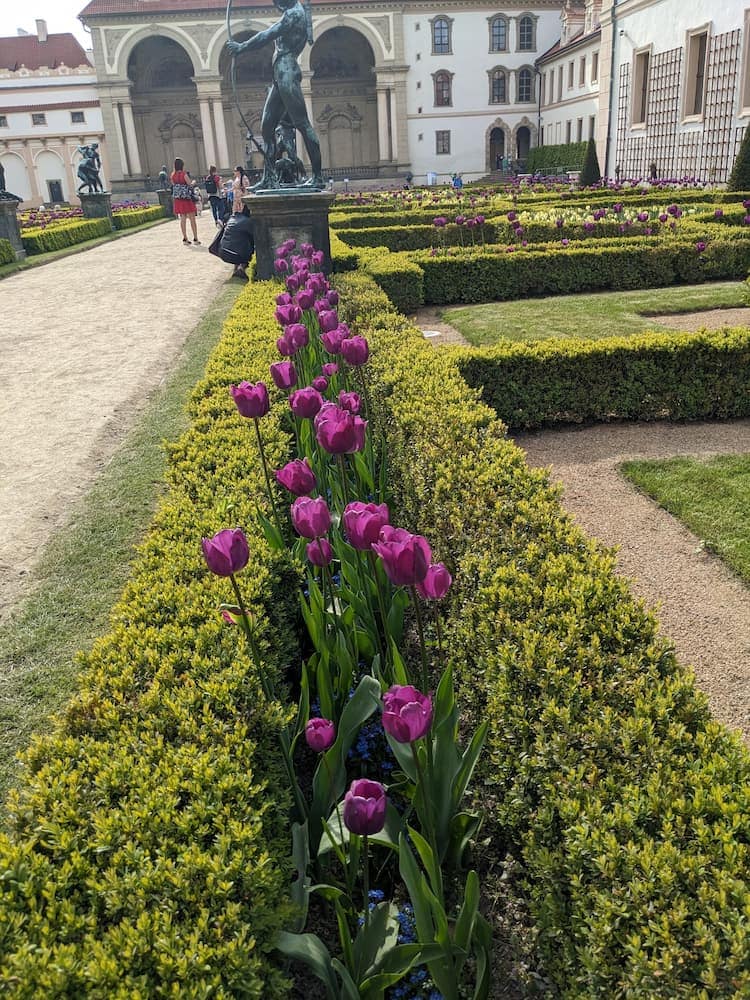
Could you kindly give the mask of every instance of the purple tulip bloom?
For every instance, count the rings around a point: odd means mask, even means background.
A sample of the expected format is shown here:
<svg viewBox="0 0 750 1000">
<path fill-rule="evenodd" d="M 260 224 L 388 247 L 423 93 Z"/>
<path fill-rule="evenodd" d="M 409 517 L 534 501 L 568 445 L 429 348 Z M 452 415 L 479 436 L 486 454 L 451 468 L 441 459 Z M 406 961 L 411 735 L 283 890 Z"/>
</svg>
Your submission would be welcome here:
<svg viewBox="0 0 750 1000">
<path fill-rule="evenodd" d="M 379 538 L 381 529 L 389 523 L 389 511 L 386 504 L 367 503 L 360 501 L 353 501 L 343 510 L 342 521 L 347 540 L 356 550 L 367 551 Z"/>
<path fill-rule="evenodd" d="M 262 382 L 254 384 L 244 381 L 236 386 L 232 385 L 230 390 L 238 410 L 243 417 L 256 419 L 264 416 L 270 411 L 270 403 L 266 385 Z"/>
<path fill-rule="evenodd" d="M 344 798 L 343 813 L 344 823 L 351 833 L 366 836 L 373 835 L 380 832 L 385 824 L 387 800 L 384 786 L 378 782 L 365 779 L 358 779 L 352 782 Z"/>
<path fill-rule="evenodd" d="M 302 317 L 302 310 L 296 305 L 292 303 L 281 306 L 277 306 L 275 313 L 276 319 L 283 328 L 294 323 L 299 323 Z"/>
<path fill-rule="evenodd" d="M 285 274 L 290 269 L 286 260 L 282 258 L 277 258 L 274 262 L 274 268 L 277 274 Z"/>
<path fill-rule="evenodd" d="M 417 590 L 421 597 L 426 600 L 441 600 L 447 593 L 452 583 L 452 578 L 446 567 L 441 563 L 437 563 L 429 566 L 426 574 L 424 580 L 417 584 Z"/>
<path fill-rule="evenodd" d="M 275 477 L 278 483 L 296 496 L 302 496 L 309 495 L 316 486 L 316 479 L 315 475 L 306 459 L 294 459 L 275 472 Z"/>
<path fill-rule="evenodd" d="M 317 538 L 306 545 L 306 554 L 308 559 L 311 564 L 321 568 L 327 566 L 331 563 L 333 556 L 333 550 L 327 539 L 323 538 Z"/>
<path fill-rule="evenodd" d="M 296 349 L 294 344 L 291 339 L 285 336 L 277 339 L 276 343 L 277 349 L 282 356 L 286 357 L 290 357 L 296 353 Z"/>
<path fill-rule="evenodd" d="M 346 335 L 340 326 L 321 335 L 321 341 L 327 353 L 334 355 L 341 353 L 341 347 Z"/>
<path fill-rule="evenodd" d="M 698 253 L 702 253 L 706 248 L 707 244 L 703 241 L 698 241 L 696 244 L 696 249 Z"/>
<path fill-rule="evenodd" d="M 363 337 L 359 336 L 355 336 L 342 341 L 340 349 L 342 356 L 349 365 L 357 367 L 365 364 L 369 357 L 369 346 L 367 340 Z"/>
<path fill-rule="evenodd" d="M 295 351 L 299 350 L 304 347 L 309 343 L 309 333 L 307 328 L 304 324 L 297 322 L 286 326 L 284 330 L 284 336 L 294 347 Z"/>
<path fill-rule="evenodd" d="M 211 538 L 203 538 L 201 543 L 204 557 L 209 569 L 216 575 L 227 577 L 239 571 L 245 567 L 249 559 L 249 548 L 247 540 L 242 530 L 238 529 L 223 529 Z"/>
<path fill-rule="evenodd" d="M 312 308 L 315 300 L 315 292 L 306 288 L 298 290 L 296 297 L 296 303 L 303 311 Z"/>
<path fill-rule="evenodd" d="M 319 320 L 320 328 L 323 333 L 329 332 L 337 328 L 339 324 L 338 313 L 334 310 L 322 310 L 319 314 Z"/>
<path fill-rule="evenodd" d="M 320 412 L 315 422 L 316 436 L 319 444 L 330 454 L 345 454 L 361 451 L 364 447 L 367 422 L 336 405 L 330 405 Z"/>
<path fill-rule="evenodd" d="M 564 247 L 568 247 L 570 240 L 564 237 L 561 241 L 561 245 Z"/>
<path fill-rule="evenodd" d="M 339 293 L 335 290 L 329 290 L 326 295 L 326 299 L 328 304 L 331 308 L 335 308 L 339 302 Z"/>
<path fill-rule="evenodd" d="M 361 406 L 361 399 L 358 393 L 341 390 L 338 397 L 338 404 L 341 409 L 346 410 L 355 415 L 359 414 Z"/>
<path fill-rule="evenodd" d="M 271 364 L 270 368 L 270 372 L 274 382 L 278 389 L 284 390 L 288 390 L 296 385 L 297 381 L 297 373 L 293 363 L 287 361 Z"/>
<path fill-rule="evenodd" d="M 293 525 L 298 534 L 305 538 L 314 539 L 325 535 L 331 527 L 331 515 L 326 501 L 321 497 L 314 498 L 303 496 L 297 498 L 291 506 L 291 516 Z"/>
<path fill-rule="evenodd" d="M 288 291 L 296 293 L 301 286 L 303 280 L 299 274 L 291 274 L 286 279 L 285 284 Z"/>
<path fill-rule="evenodd" d="M 395 586 L 414 586 L 424 580 L 431 562 L 431 550 L 426 538 L 418 535 L 413 535 L 407 531 L 386 525 L 381 529 L 378 542 L 372 544 L 372 549 L 382 560 L 386 574 Z"/>
<path fill-rule="evenodd" d="M 287 291 L 276 296 L 275 301 L 277 305 L 287 305 L 292 304 L 292 297 Z"/>
<path fill-rule="evenodd" d="M 290 407 L 295 416 L 301 419 L 308 419 L 314 417 L 320 410 L 323 404 L 323 399 L 319 391 L 311 386 L 303 388 L 292 393 L 289 397 L 289 401 Z"/>
<path fill-rule="evenodd" d="M 338 373 L 339 368 L 337 364 L 332 362 L 329 362 L 322 365 L 322 374 L 327 377 L 331 378 L 330 377 Z"/>
<path fill-rule="evenodd" d="M 323 375 L 315 377 L 312 381 L 312 387 L 318 391 L 322 393 L 326 391 L 328 387 L 328 380 Z"/>
<path fill-rule="evenodd" d="M 329 749 L 335 741 L 336 735 L 336 731 L 334 723 L 329 720 L 321 718 L 311 718 L 306 725 L 305 730 L 305 738 L 308 745 L 315 753 L 321 753 Z"/>
<path fill-rule="evenodd" d="M 400 743 L 412 743 L 426 735 L 430 728 L 433 716 L 433 705 L 429 696 L 421 693 L 411 685 L 393 685 L 383 696 L 382 724 L 385 731 Z"/>
<path fill-rule="evenodd" d="M 721 208 L 717 208 L 714 212 L 714 218 L 719 219 L 723 217 L 723 211 Z"/>
</svg>

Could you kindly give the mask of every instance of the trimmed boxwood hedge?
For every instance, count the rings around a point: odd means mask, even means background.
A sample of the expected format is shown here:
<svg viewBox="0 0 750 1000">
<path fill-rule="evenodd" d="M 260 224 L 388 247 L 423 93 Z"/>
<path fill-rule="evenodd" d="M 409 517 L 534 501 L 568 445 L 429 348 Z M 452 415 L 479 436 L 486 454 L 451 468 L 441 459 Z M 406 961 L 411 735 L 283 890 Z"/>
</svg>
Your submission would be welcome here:
<svg viewBox="0 0 750 1000">
<path fill-rule="evenodd" d="M 112 232 L 112 225 L 108 218 L 100 219 L 78 220 L 50 227 L 46 229 L 32 229 L 23 231 L 21 235 L 24 248 L 29 256 L 60 249 L 78 244 L 98 237 L 107 235 Z"/>
<path fill-rule="evenodd" d="M 528 344 L 504 343 L 485 349 L 456 349 L 456 363 L 469 384 L 481 389 L 482 397 L 511 428 L 534 428 L 564 422 L 606 421 L 616 419 L 724 419 L 750 416 L 750 329 L 726 329 L 693 333 L 650 333 L 628 338 L 610 338 L 594 341 L 547 340 Z"/>
<path fill-rule="evenodd" d="M 750 755 L 738 739 L 710 718 L 705 699 L 657 631 L 656 623 L 614 573 L 614 556 L 588 540 L 559 507 L 558 493 L 541 470 L 530 470 L 494 415 L 464 383 L 451 355 L 431 348 L 364 275 L 344 275 L 337 279 L 346 316 L 372 341 L 371 392 L 379 426 L 387 430 L 389 467 L 398 495 L 401 522 L 428 535 L 455 575 L 444 642 L 461 677 L 459 697 L 490 722 L 489 753 L 483 762 L 481 801 L 490 814 L 485 833 L 502 853 L 510 842 L 521 857 L 540 950 L 556 993 L 563 998 L 647 998 L 653 1000 L 740 998 L 750 996 L 750 884 Z"/>
<path fill-rule="evenodd" d="M 136 227 L 165 217 L 163 207 L 159 205 L 150 207 L 145 209 L 129 209 L 113 213 L 113 221 L 116 230 L 121 230 Z"/>
<path fill-rule="evenodd" d="M 0 265 L 15 262 L 16 258 L 15 250 L 9 240 L 0 239 Z"/>
<path fill-rule="evenodd" d="M 199 539 L 229 525 L 244 525 L 253 539 L 250 564 L 242 576 L 246 599 L 255 614 L 268 669 L 278 675 L 297 659 L 297 588 L 284 557 L 271 554 L 253 523 L 255 505 L 264 501 L 263 477 L 251 427 L 238 416 L 227 387 L 234 381 L 262 378 L 275 354 L 274 288 L 261 285 L 242 295 L 226 321 L 224 335 L 192 400 L 193 427 L 170 449 L 169 488 L 123 595 L 112 616 L 111 631 L 81 658 L 81 689 L 50 733 L 37 738 L 26 756 L 27 770 L 21 789 L 10 800 L 7 836 L 0 836 L 0 994 L 21 998 L 81 997 L 120 1000 L 134 998 L 285 998 L 290 993 L 284 974 L 270 956 L 272 936 L 289 922 L 290 853 L 287 786 L 278 753 L 277 732 L 288 709 L 265 702 L 241 633 L 222 621 L 216 605 L 233 597 L 229 583 L 209 574 L 202 557 Z M 263 434 L 272 464 L 287 460 L 288 437 L 281 425 L 289 408 L 278 404 L 264 421 Z"/>
</svg>

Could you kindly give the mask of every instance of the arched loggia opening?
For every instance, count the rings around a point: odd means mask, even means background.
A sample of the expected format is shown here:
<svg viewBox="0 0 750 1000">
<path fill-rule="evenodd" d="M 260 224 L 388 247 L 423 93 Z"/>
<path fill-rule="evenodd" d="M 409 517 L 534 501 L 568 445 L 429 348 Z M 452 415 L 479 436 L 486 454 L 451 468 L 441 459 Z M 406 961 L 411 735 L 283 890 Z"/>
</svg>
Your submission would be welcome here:
<svg viewBox="0 0 750 1000">
<path fill-rule="evenodd" d="M 324 32 L 316 41 L 311 51 L 313 119 L 320 139 L 324 170 L 328 176 L 336 178 L 376 175 L 378 166 L 378 118 L 374 54 L 370 43 L 360 32 L 348 27 L 334 27 Z"/>
<path fill-rule="evenodd" d="M 128 61 L 128 76 L 132 83 L 132 100 L 136 134 L 143 173 L 156 178 L 163 163 L 171 171 L 174 158 L 181 157 L 185 162 L 186 168 L 195 178 L 205 172 L 203 141 L 193 64 L 187 52 L 180 44 L 169 38 L 156 35 L 142 40 L 133 48 Z"/>
<path fill-rule="evenodd" d="M 272 80 L 272 66 L 273 44 L 268 43 L 259 50 L 241 53 L 235 61 L 234 81 L 235 91 L 232 86 L 231 55 L 224 47 L 219 60 L 219 70 L 222 82 L 222 99 L 227 127 L 227 144 L 232 165 L 248 163 L 251 169 L 260 170 L 263 165 L 263 156 L 252 143 L 248 145 L 246 139 L 247 130 L 242 120 L 243 114 L 257 141 L 261 142 L 261 116 L 267 93 Z M 235 41 L 242 42 L 253 36 L 255 32 L 241 31 L 234 35 Z"/>
</svg>

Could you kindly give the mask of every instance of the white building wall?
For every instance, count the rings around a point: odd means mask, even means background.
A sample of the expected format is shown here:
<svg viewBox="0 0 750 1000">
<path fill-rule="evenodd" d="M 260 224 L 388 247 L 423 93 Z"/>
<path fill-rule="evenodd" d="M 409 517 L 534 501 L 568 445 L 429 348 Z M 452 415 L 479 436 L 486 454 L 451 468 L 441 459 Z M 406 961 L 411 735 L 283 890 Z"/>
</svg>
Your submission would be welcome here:
<svg viewBox="0 0 750 1000">
<path fill-rule="evenodd" d="M 544 146 L 578 141 L 578 120 L 582 123 L 581 141 L 586 141 L 590 137 L 595 137 L 595 124 L 599 109 L 600 49 L 600 39 L 597 33 L 588 43 L 581 43 L 561 52 L 557 57 L 540 65 L 544 81 L 541 122 Z M 580 81 L 581 59 L 585 59 L 585 70 L 584 83 Z M 573 62 L 573 86 L 569 87 L 569 64 Z M 562 71 L 562 95 L 558 101 L 560 72 Z M 571 137 L 567 139 L 567 122 L 571 124 Z M 598 70 L 594 76 L 595 55 Z"/>
</svg>

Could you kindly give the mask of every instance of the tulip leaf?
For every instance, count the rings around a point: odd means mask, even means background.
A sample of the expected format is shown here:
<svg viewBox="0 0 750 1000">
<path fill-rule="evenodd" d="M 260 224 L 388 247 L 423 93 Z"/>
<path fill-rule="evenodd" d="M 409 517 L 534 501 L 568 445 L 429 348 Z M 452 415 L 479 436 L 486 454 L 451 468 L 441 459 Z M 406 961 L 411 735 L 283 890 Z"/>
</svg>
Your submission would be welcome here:
<svg viewBox="0 0 750 1000">
<path fill-rule="evenodd" d="M 366 660 L 371 660 L 375 652 L 375 646 L 370 634 L 362 629 L 356 629 L 354 634 L 357 647 L 358 654 Z"/>
<path fill-rule="evenodd" d="M 459 805 L 468 785 L 487 737 L 489 723 L 486 719 L 476 730 L 468 747 L 461 758 L 461 763 L 454 782 L 452 794 L 455 808 Z"/>
<path fill-rule="evenodd" d="M 295 822 L 292 826 L 292 856 L 298 878 L 292 883 L 291 892 L 292 899 L 300 909 L 297 923 L 300 929 L 304 928 L 307 917 L 310 889 L 310 879 L 307 873 L 310 861 L 308 830 L 307 822 L 300 824 Z"/>
<path fill-rule="evenodd" d="M 386 739 L 396 759 L 399 766 L 413 784 L 417 784 L 417 771 L 410 743 L 402 743 L 396 740 L 390 733 L 386 732 Z"/>
<path fill-rule="evenodd" d="M 271 549 L 278 551 L 286 549 L 286 544 L 282 535 L 275 523 L 270 520 L 259 510 L 257 512 L 257 519 L 263 533 Z"/>
<path fill-rule="evenodd" d="M 479 912 L 476 919 L 474 949 L 476 963 L 475 982 L 475 989 L 473 995 L 473 1000 L 488 1000 L 490 989 L 491 958 L 492 938 L 491 925 Z"/>
<path fill-rule="evenodd" d="M 360 1000 L 360 993 L 348 970 L 338 959 L 334 958 L 332 961 L 332 967 L 339 975 L 341 979 L 341 991 L 337 996 L 337 1000 Z"/>
<path fill-rule="evenodd" d="M 468 874 L 465 887 L 463 903 L 454 928 L 453 938 L 455 945 L 468 954 L 472 943 L 478 911 L 480 894 L 478 877 L 476 871 L 472 870 Z M 456 965 L 456 974 L 459 981 L 463 965 L 463 960 L 457 960 Z"/>
<path fill-rule="evenodd" d="M 366 460 L 360 452 L 353 453 L 355 471 L 361 485 L 367 488 L 362 491 L 369 495 L 373 493 L 375 488 L 374 478 Z"/>
<path fill-rule="evenodd" d="M 275 944 L 277 949 L 289 958 L 304 963 L 325 984 L 328 1000 L 338 1000 L 339 995 L 339 985 L 333 970 L 333 960 L 325 944 L 314 934 L 297 934 L 281 931 L 277 936 Z"/>
<path fill-rule="evenodd" d="M 397 918 L 398 908 L 393 902 L 382 902 L 368 910 L 367 923 L 361 926 L 354 942 L 354 964 L 350 967 L 356 969 L 356 980 L 359 982 L 374 972 L 386 953 L 397 945 L 399 926 Z"/>
<path fill-rule="evenodd" d="M 344 958 L 344 962 L 347 968 L 352 971 L 358 970 L 359 966 L 357 956 L 356 941 L 352 944 L 351 934 L 347 920 L 347 916 L 341 904 L 340 899 L 336 899 L 334 904 L 339 933 L 339 938 Z M 355 978 L 359 980 L 359 974 L 355 971 Z"/>
<path fill-rule="evenodd" d="M 441 884 L 441 876 L 437 862 L 434 853 L 427 840 L 421 834 L 411 827 L 408 827 L 409 836 L 429 877 L 433 892 L 438 892 Z"/>
<path fill-rule="evenodd" d="M 325 832 L 321 838 L 318 853 L 319 857 L 350 841 L 351 835 L 348 829 L 343 823 L 343 815 L 342 804 L 338 803 L 325 823 Z M 376 843 L 396 851 L 398 850 L 398 838 L 402 828 L 402 820 L 398 811 L 389 800 L 386 807 L 385 825 L 381 831 L 368 837 L 369 843 Z"/>
<path fill-rule="evenodd" d="M 396 648 L 400 646 L 403 639 L 403 630 L 404 614 L 409 602 L 409 597 L 406 591 L 402 588 L 398 588 L 393 593 L 390 608 L 387 613 L 387 619 L 386 624 L 388 633 L 391 639 L 392 645 Z M 397 677 L 395 682 L 404 684 L 409 683 L 408 679 L 399 681 Z"/>
<path fill-rule="evenodd" d="M 395 640 L 391 637 L 391 658 L 393 666 L 393 678 L 392 683 L 402 685 L 406 685 L 410 683 L 406 667 Z"/>
</svg>

